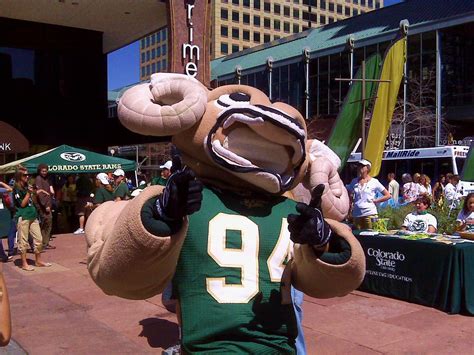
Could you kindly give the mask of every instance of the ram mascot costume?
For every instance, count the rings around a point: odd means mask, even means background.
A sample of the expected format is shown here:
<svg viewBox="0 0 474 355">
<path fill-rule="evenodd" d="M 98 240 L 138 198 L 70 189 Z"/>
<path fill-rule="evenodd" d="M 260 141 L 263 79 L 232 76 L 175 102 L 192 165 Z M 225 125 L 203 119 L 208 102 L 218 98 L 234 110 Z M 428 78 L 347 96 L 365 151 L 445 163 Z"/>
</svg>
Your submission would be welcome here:
<svg viewBox="0 0 474 355">
<path fill-rule="evenodd" d="M 184 353 L 294 353 L 297 330 L 291 295 L 291 287 L 317 298 L 342 297 L 359 286 L 365 274 L 365 261 L 363 251 L 347 226 L 341 223 L 349 210 L 349 200 L 344 186 L 337 173 L 338 158 L 328 147 L 315 140 L 308 140 L 305 122 L 301 114 L 291 106 L 278 102 L 272 103 L 264 93 L 255 88 L 242 85 L 231 85 L 209 90 L 195 79 L 179 74 L 153 74 L 150 82 L 127 89 L 119 101 L 118 112 L 122 124 L 132 131 L 143 135 L 172 136 L 172 142 L 179 150 L 182 160 L 174 159 L 172 174 L 166 186 L 150 186 L 130 201 L 105 202 L 91 214 L 86 227 L 88 246 L 88 269 L 95 282 L 105 293 L 129 299 L 145 299 L 161 293 L 171 280 L 178 303 L 178 317 L 182 330 L 181 348 Z"/>
</svg>

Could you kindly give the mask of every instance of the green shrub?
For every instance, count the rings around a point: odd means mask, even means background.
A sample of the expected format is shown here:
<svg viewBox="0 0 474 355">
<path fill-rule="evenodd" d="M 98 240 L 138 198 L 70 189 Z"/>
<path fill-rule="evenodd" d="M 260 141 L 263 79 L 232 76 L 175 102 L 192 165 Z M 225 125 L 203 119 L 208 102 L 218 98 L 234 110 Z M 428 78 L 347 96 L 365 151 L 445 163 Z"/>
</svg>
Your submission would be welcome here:
<svg viewBox="0 0 474 355">
<path fill-rule="evenodd" d="M 435 205 L 427 211 L 436 217 L 438 226 L 437 231 L 441 233 L 451 234 L 455 232 L 456 219 L 461 207 L 454 209 L 450 212 L 446 206 L 441 206 Z M 403 223 L 405 216 L 414 210 L 414 206 L 410 204 L 408 205 L 402 206 L 395 208 L 389 206 L 383 209 L 379 210 L 379 217 L 389 219 L 388 225 L 388 229 L 400 229 Z"/>
</svg>

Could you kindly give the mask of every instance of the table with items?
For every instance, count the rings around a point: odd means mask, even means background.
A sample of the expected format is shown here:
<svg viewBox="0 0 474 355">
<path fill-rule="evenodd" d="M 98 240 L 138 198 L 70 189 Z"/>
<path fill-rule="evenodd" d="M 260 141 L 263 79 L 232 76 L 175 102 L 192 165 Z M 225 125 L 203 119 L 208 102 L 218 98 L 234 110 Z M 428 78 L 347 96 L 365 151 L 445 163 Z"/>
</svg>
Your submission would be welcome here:
<svg viewBox="0 0 474 355">
<path fill-rule="evenodd" d="M 459 236 L 452 236 L 428 234 L 414 234 L 392 231 L 381 233 L 369 231 L 353 231 L 364 250 L 366 258 L 366 274 L 364 280 L 359 289 L 366 292 L 382 295 L 436 308 L 451 314 L 461 313 L 470 315 L 474 315 L 474 240 L 466 239 Z"/>
</svg>

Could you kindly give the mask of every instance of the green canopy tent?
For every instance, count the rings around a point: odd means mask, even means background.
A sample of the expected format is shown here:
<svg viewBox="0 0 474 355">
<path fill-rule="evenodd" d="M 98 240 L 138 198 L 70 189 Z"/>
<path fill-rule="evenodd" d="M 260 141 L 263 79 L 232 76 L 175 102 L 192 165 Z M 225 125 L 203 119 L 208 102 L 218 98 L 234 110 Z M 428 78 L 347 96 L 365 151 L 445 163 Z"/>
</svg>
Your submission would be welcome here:
<svg viewBox="0 0 474 355">
<path fill-rule="evenodd" d="M 66 145 L 62 145 L 53 149 L 25 158 L 12 162 L 0 166 L 0 174 L 5 174 L 14 173 L 16 167 L 20 164 L 24 166 L 31 172 L 35 172 L 39 164 L 47 164 L 49 168 L 49 172 L 55 174 L 87 173 L 110 172 L 119 168 L 125 171 L 135 171 L 137 165 L 135 161 L 110 156 L 81 149 Z"/>
</svg>

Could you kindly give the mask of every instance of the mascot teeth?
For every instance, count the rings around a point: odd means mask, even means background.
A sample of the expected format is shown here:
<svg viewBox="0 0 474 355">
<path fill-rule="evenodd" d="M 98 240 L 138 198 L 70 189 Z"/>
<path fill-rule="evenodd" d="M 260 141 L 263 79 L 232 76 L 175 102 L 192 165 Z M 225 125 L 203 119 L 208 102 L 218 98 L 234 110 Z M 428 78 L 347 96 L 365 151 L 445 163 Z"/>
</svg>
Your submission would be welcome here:
<svg viewBox="0 0 474 355">
<path fill-rule="evenodd" d="M 237 113 L 235 113 L 231 115 L 224 121 L 223 128 L 225 129 L 229 127 L 236 122 L 240 122 L 249 125 L 263 125 L 264 121 L 262 117 L 257 117 L 253 118 L 243 114 Z"/>
</svg>

